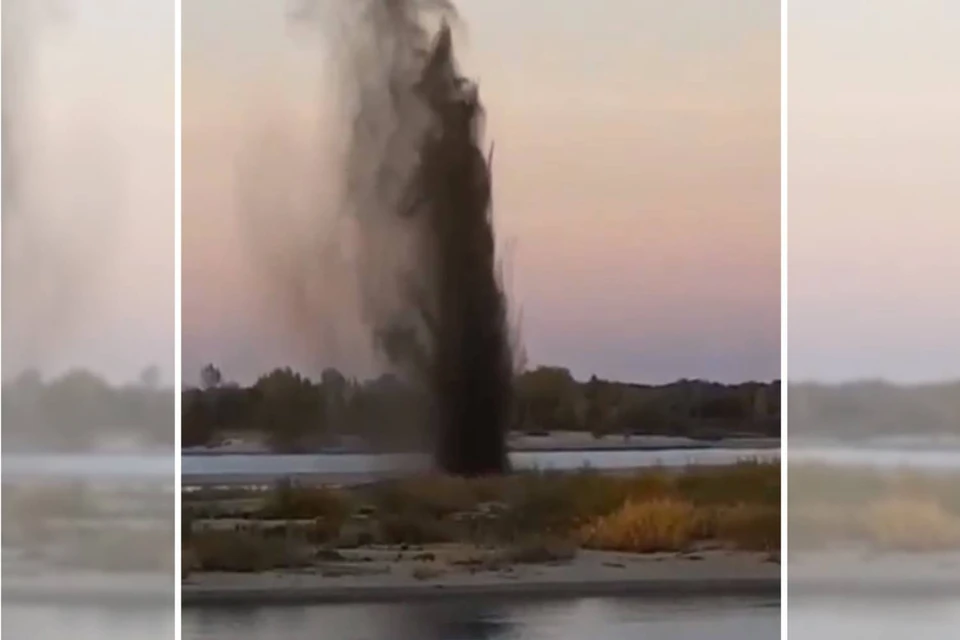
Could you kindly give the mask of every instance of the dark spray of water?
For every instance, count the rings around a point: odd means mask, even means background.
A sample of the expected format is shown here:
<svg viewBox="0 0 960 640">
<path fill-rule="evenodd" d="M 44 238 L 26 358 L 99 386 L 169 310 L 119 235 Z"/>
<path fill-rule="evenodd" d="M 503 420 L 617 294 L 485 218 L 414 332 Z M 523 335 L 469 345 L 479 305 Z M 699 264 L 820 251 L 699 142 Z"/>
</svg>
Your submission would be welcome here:
<svg viewBox="0 0 960 640">
<path fill-rule="evenodd" d="M 360 12 L 343 33 L 338 61 L 344 81 L 343 105 L 353 121 L 347 150 L 344 203 L 358 224 L 360 299 L 377 347 L 397 372 L 427 390 L 437 466 L 444 472 L 463 475 L 498 473 L 507 469 L 506 432 L 513 405 L 513 360 L 506 303 L 497 262 L 491 210 L 491 159 L 482 150 L 484 114 L 477 88 L 458 73 L 449 21 L 453 14 L 448 4 L 413 0 L 371 0 L 357 3 Z M 439 30 L 429 28 L 439 18 Z"/>
</svg>

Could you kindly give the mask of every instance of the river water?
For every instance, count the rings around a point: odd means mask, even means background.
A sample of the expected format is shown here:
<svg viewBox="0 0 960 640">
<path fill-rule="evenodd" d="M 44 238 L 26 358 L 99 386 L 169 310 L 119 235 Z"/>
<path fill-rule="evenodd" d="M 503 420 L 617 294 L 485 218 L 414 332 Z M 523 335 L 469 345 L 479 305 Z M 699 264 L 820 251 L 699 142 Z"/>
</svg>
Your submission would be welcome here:
<svg viewBox="0 0 960 640">
<path fill-rule="evenodd" d="M 384 473 L 414 471 L 427 468 L 429 461 L 426 456 L 413 454 L 377 455 L 348 453 L 287 455 L 257 454 L 190 454 L 181 457 L 181 473 L 186 482 L 200 477 L 209 480 L 239 478 L 271 480 L 288 475 L 329 475 L 354 474 L 360 476 Z M 596 469 L 611 470 L 658 466 L 673 467 L 698 464 L 713 465 L 731 464 L 746 459 L 776 460 L 781 456 L 778 449 L 716 448 L 703 449 L 615 450 L 513 451 L 510 458 L 515 468 L 530 468 L 570 470 L 588 466 Z M 110 478 L 145 476 L 173 480 L 175 469 L 174 456 L 125 454 L 44 455 L 15 455 L 3 456 L 3 479 L 27 476 L 94 476 Z M 904 467 L 932 470 L 960 470 L 960 448 L 931 446 L 893 447 L 874 445 L 854 446 L 826 443 L 793 443 L 788 454 L 793 463 L 816 462 L 855 466 Z"/>
<path fill-rule="evenodd" d="M 227 475 L 272 476 L 287 474 L 372 474 L 400 471 L 415 471 L 429 468 L 429 458 L 423 455 L 411 454 L 385 455 L 351 454 L 285 455 L 186 455 L 181 460 L 183 477 Z M 515 451 L 510 454 L 511 463 L 517 469 L 544 469 L 573 470 L 587 466 L 607 470 L 657 466 L 681 466 L 691 464 L 731 464 L 740 460 L 760 458 L 775 459 L 780 453 L 775 449 L 716 449 L 673 449 L 652 451 L 640 450 L 562 451 Z"/>
<path fill-rule="evenodd" d="M 188 609 L 183 611 L 182 640 L 315 640 L 319 638 L 342 640 L 587 640 L 638 640 L 642 638 L 663 640 L 772 640 L 780 637 L 780 600 L 725 600 L 649 601 L 630 599 L 580 599 L 567 601 L 491 602 L 461 600 L 433 604 L 351 605 L 293 607 L 269 607 L 257 609 Z"/>
<path fill-rule="evenodd" d="M 130 606 L 129 602 L 121 606 L 82 606 L 14 603 L 3 602 L 2 634 L 4 638 L 20 639 L 119 640 L 173 640 L 175 636 L 175 612 L 172 604 L 152 606 Z"/>
<path fill-rule="evenodd" d="M 183 478 L 245 476 L 267 479 L 287 475 L 310 474 L 373 474 L 390 471 L 413 471 L 427 467 L 428 459 L 423 455 L 321 454 L 287 455 L 255 454 L 191 454 L 180 457 Z M 709 465 L 730 464 L 746 459 L 778 460 L 781 452 L 776 449 L 716 448 L 703 449 L 617 450 L 515 451 L 510 455 L 515 468 L 533 468 L 570 470 L 586 466 L 609 470 L 658 466 Z M 2 457 L 4 480 L 27 476 L 96 476 L 110 478 L 148 476 L 173 481 L 176 461 L 169 455 L 107 454 L 53 455 L 6 454 Z M 795 463 L 816 462 L 854 466 L 897 467 L 960 472 L 960 447 L 931 445 L 904 447 L 873 445 L 854 446 L 829 443 L 791 443 L 789 461 Z"/>
<path fill-rule="evenodd" d="M 461 601 L 426 605 L 355 605 L 185 609 L 182 613 L 182 640 L 327 640 L 606 640 L 635 640 L 645 638 L 660 640 L 762 640 L 780 638 L 780 608 L 777 600 L 691 600 L 675 602 L 599 599 L 563 601 L 491 603 Z M 960 603 L 956 600 L 807 599 L 791 598 L 788 623 L 791 640 L 846 640 L 863 637 L 873 640 L 900 640 L 904 638 L 951 640 L 960 626 Z M 174 640 L 173 607 L 85 607 L 30 605 L 5 603 L 2 630 L 8 638 L 66 638 L 77 640 Z"/>
<path fill-rule="evenodd" d="M 851 467 L 898 468 L 908 467 L 920 470 L 935 471 L 960 471 L 960 448 L 954 447 L 918 446 L 907 448 L 894 447 L 877 444 L 858 446 L 831 446 L 827 444 L 801 444 L 789 443 L 788 463 L 805 463 L 810 462 Z"/>
<path fill-rule="evenodd" d="M 958 637 L 960 626 L 960 603 L 955 599 L 865 599 L 843 598 L 826 601 L 822 599 L 810 600 L 792 597 L 789 602 L 788 626 L 790 640 L 851 640 L 855 638 L 868 638 L 872 640 L 901 640 L 905 638 L 913 638 L 925 640 L 951 640 Z"/>
<path fill-rule="evenodd" d="M 181 457 L 181 476 L 188 481 L 196 477 L 215 478 L 241 477 L 261 479 L 267 481 L 288 475 L 328 475 L 355 474 L 360 476 L 394 472 L 411 472 L 429 468 L 429 457 L 416 454 L 310 454 L 288 455 L 258 454 L 190 454 Z M 511 463 L 518 469 L 538 468 L 543 469 L 572 470 L 587 466 L 607 470 L 638 468 L 653 466 L 681 466 L 691 464 L 729 464 L 746 459 L 778 459 L 779 451 L 775 449 L 736 449 L 706 448 L 700 449 L 565 451 L 519 451 L 511 453 Z M 3 475 L 5 481 L 31 477 L 100 477 L 108 480 L 132 477 L 149 477 L 172 481 L 175 473 L 175 462 L 172 456 L 144 454 L 99 454 L 53 455 L 11 454 L 3 456 Z"/>
</svg>

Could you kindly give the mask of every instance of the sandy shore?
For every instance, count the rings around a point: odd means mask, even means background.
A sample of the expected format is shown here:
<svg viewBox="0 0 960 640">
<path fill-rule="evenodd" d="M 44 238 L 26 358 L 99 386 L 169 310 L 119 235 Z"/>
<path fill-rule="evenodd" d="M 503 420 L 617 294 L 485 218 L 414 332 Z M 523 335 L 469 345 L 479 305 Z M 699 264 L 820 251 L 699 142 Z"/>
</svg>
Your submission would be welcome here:
<svg viewBox="0 0 960 640">
<path fill-rule="evenodd" d="M 175 600 L 175 590 L 176 578 L 171 570 L 168 574 L 160 573 L 83 572 L 51 568 L 43 572 L 19 573 L 4 567 L 2 593 L 3 603 L 16 602 L 31 604 L 48 603 L 58 605 L 74 604 L 100 606 L 157 606 L 174 608 Z"/>
<path fill-rule="evenodd" d="M 791 596 L 816 597 L 830 597 L 851 596 L 904 598 L 913 597 L 936 597 L 947 596 L 960 598 L 960 553 L 879 553 L 855 550 L 790 554 L 788 561 L 788 588 Z"/>
<path fill-rule="evenodd" d="M 780 596 L 780 565 L 766 554 L 711 552 L 685 555 L 667 554 L 626 554 L 605 552 L 581 551 L 573 561 L 551 564 L 512 565 L 500 570 L 477 570 L 412 559 L 364 562 L 327 562 L 303 571 L 273 571 L 254 574 L 194 573 L 182 582 L 182 606 L 203 605 L 305 603 L 399 600 L 465 596 L 514 597 L 546 597 L 602 595 L 636 595 L 671 597 L 689 595 L 737 595 Z"/>
</svg>

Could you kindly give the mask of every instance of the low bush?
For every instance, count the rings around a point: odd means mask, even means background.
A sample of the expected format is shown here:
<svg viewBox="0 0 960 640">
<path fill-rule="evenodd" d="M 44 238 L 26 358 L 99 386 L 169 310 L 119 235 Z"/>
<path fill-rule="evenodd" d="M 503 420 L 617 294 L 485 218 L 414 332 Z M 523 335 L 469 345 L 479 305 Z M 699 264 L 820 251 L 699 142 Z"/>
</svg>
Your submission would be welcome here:
<svg viewBox="0 0 960 640">
<path fill-rule="evenodd" d="M 221 531 L 204 531 L 195 533 L 188 548 L 193 564 L 192 568 L 199 571 L 254 572 L 307 566 L 312 563 L 310 551 L 303 546 L 281 538 L 271 538 L 251 532 Z"/>
</svg>

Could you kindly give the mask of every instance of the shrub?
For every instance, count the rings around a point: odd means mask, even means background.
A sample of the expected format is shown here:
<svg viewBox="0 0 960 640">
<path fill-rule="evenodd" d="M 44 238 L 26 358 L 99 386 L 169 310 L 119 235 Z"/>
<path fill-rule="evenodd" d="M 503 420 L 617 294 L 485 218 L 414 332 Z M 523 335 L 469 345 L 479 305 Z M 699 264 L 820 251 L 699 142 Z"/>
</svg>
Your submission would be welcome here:
<svg viewBox="0 0 960 640">
<path fill-rule="evenodd" d="M 352 510 L 348 495 L 344 491 L 323 487 L 299 487 L 285 481 L 278 484 L 277 488 L 269 494 L 264 505 L 257 514 L 258 518 L 271 520 L 276 519 L 298 520 L 322 518 L 331 521 L 341 522 L 348 517 Z"/>
<path fill-rule="evenodd" d="M 456 513 L 470 510 L 479 503 L 494 500 L 502 493 L 502 487 L 506 479 L 500 478 L 481 478 L 469 479 L 440 475 L 426 475 L 381 483 L 368 490 L 370 501 L 380 513 L 407 513 L 415 511 L 434 518 L 441 519 Z"/>
<path fill-rule="evenodd" d="M 764 505 L 756 505 L 740 504 L 740 505 L 720 507 L 714 510 L 711 520 L 710 538 L 730 544 L 739 549 L 755 551 L 771 551 L 780 549 L 781 537 L 781 516 L 780 509 Z"/>
<path fill-rule="evenodd" d="M 255 572 L 276 569 L 301 567 L 311 564 L 311 560 L 305 548 L 293 545 L 283 538 L 269 538 L 249 532 L 218 531 L 195 532 L 189 549 L 195 568 L 200 571 Z"/>
<path fill-rule="evenodd" d="M 583 544 L 589 548 L 640 553 L 683 550 L 689 547 L 698 537 L 702 530 L 702 516 L 691 503 L 674 500 L 663 499 L 644 502 L 629 501 L 612 514 L 599 518 L 582 529 L 581 533 Z"/>
<path fill-rule="evenodd" d="M 874 502 L 867 506 L 861 516 L 861 523 L 868 541 L 882 548 L 901 551 L 936 551 L 957 549 L 960 545 L 960 517 L 943 509 L 941 505 L 935 501 L 927 499 L 913 499 L 905 497 L 891 497 Z"/>
<path fill-rule="evenodd" d="M 734 465 L 707 467 L 697 466 L 689 467 L 682 473 L 675 477 L 677 492 L 684 499 L 698 505 L 734 505 L 744 503 L 774 505 L 779 506 L 781 498 L 780 463 L 773 463 L 744 460 Z"/>
<path fill-rule="evenodd" d="M 397 544 L 420 545 L 455 541 L 461 538 L 461 529 L 456 523 L 413 513 L 405 514 L 392 514 L 386 515 L 381 519 L 379 528 L 380 542 L 384 544 Z"/>
</svg>

